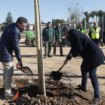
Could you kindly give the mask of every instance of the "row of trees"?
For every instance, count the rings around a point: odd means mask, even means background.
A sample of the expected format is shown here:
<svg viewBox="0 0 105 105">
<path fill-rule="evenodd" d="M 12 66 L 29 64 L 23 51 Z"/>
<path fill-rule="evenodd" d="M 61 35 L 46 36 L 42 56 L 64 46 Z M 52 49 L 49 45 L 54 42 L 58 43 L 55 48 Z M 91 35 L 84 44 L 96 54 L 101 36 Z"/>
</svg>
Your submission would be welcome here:
<svg viewBox="0 0 105 105">
<path fill-rule="evenodd" d="M 57 24 L 55 23 L 62 23 L 60 24 L 67 22 L 63 19 L 52 19 L 52 25 L 53 27 Z"/>
<path fill-rule="evenodd" d="M 6 21 L 0 24 L 0 29 L 2 30 L 10 24 L 14 22 L 13 19 L 11 12 L 9 12 L 8 11 L 7 16 L 5 20 Z M 57 23 L 65 23 L 65 20 L 63 19 L 52 19 L 52 24 L 55 25 Z M 42 23 L 44 23 L 43 21 Z"/>
<path fill-rule="evenodd" d="M 105 20 L 104 18 L 105 16 L 105 12 L 101 10 L 97 11 L 91 11 L 90 13 L 87 11 L 83 12 L 83 9 L 79 7 L 79 3 L 73 3 L 75 4 L 71 5 L 72 6 L 68 8 L 69 15 L 68 22 L 72 27 L 76 28 L 76 26 L 77 26 L 79 22 L 83 22 L 85 26 L 86 24 L 88 27 L 88 22 L 89 24 L 91 18 L 92 22 L 97 22 L 101 25 L 99 26 L 102 26 Z M 84 16 L 85 14 L 85 18 Z"/>
<path fill-rule="evenodd" d="M 92 18 L 92 22 L 97 22 L 104 32 L 105 30 L 105 12 L 101 10 L 97 11 L 93 11 L 89 13 L 90 12 L 86 11 L 84 13 L 86 21 L 86 25 L 88 28 L 88 24 L 91 17 Z"/>
<path fill-rule="evenodd" d="M 85 11 L 83 14 L 82 11 L 79 10 L 81 9 L 74 7 L 73 8 L 69 8 L 69 12 L 70 16 L 68 22 L 73 22 L 73 24 L 78 24 L 79 23 L 81 19 L 79 18 L 81 18 L 80 15 L 81 17 L 84 13 L 86 21 L 87 25 L 89 23 L 89 19 L 92 18 L 93 23 L 95 20 L 95 22 L 99 22 L 99 23 L 102 27 L 102 23 L 104 23 L 104 21 L 103 17 L 105 17 L 105 12 L 101 10 L 97 11 L 93 11 L 89 13 L 88 11 Z M 6 21 L 0 24 L 0 28 L 3 29 L 10 24 L 14 22 L 13 19 L 11 12 L 9 12 L 8 11 L 7 16 L 5 20 Z M 65 23 L 65 20 L 61 19 L 52 19 L 52 23 L 55 24 L 56 22 Z M 85 19 L 81 20 L 84 21 L 84 20 Z"/>
<path fill-rule="evenodd" d="M 86 17 L 86 22 L 89 22 L 89 19 L 92 18 L 93 20 L 94 21 L 98 22 L 98 20 L 99 20 L 103 17 L 105 16 L 105 12 L 101 10 L 97 11 L 93 11 L 90 13 L 87 11 L 84 12 L 84 14 Z M 95 19 L 96 19 L 97 20 L 95 20 Z"/>
</svg>

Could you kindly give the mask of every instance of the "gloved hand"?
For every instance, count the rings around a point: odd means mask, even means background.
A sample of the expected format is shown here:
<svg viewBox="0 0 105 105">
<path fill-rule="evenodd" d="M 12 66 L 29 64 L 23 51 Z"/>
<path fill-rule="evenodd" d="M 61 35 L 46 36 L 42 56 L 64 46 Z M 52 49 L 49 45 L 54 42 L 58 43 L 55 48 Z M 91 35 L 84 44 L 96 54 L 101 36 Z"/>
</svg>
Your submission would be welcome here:
<svg viewBox="0 0 105 105">
<path fill-rule="evenodd" d="M 18 61 L 17 65 L 16 66 L 17 69 L 22 69 L 22 61 Z"/>
</svg>

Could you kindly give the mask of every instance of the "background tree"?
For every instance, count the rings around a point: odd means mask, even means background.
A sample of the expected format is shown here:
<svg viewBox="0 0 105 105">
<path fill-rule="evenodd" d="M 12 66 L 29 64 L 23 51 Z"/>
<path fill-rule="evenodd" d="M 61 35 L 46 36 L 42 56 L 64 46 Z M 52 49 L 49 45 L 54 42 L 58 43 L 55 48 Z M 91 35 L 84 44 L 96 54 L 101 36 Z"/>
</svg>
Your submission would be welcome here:
<svg viewBox="0 0 105 105">
<path fill-rule="evenodd" d="M 62 23 L 60 24 L 67 22 L 63 19 L 52 19 L 52 26 L 54 27 L 56 23 Z"/>
<path fill-rule="evenodd" d="M 99 24 L 102 28 L 102 21 L 103 11 L 101 10 L 98 11 L 99 20 Z"/>
<path fill-rule="evenodd" d="M 6 22 L 5 20 L 6 25 L 9 25 L 13 23 L 13 18 L 11 12 L 9 12 L 7 13 Z"/>
<path fill-rule="evenodd" d="M 65 23 L 65 20 L 61 19 L 56 19 L 56 23 L 62 23 L 60 24 Z"/>
<path fill-rule="evenodd" d="M 93 10 L 90 14 L 91 19 L 92 17 L 92 22 L 95 22 L 95 12 Z"/>
<path fill-rule="evenodd" d="M 82 22 L 83 27 L 85 27 L 86 22 L 85 24 L 85 18 L 83 18 L 81 22 Z"/>
<path fill-rule="evenodd" d="M 2 23 L 2 25 L 1 29 L 3 30 L 9 25 L 13 23 L 13 18 L 11 12 L 8 12 L 7 14 L 7 18 L 6 16 L 5 22 Z"/>
<path fill-rule="evenodd" d="M 82 15 L 83 13 L 83 11 L 79 8 L 79 4 L 77 3 L 74 4 L 76 5 L 70 5 L 72 6 L 68 8 L 69 16 L 69 20 L 68 18 L 69 21 L 69 25 L 70 23 L 72 28 L 73 26 L 75 28 L 81 20 L 82 17 L 80 17 L 84 15 Z"/>
<path fill-rule="evenodd" d="M 86 21 L 88 24 L 90 16 L 89 15 L 88 11 L 84 12 L 84 14 L 86 18 Z"/>
<path fill-rule="evenodd" d="M 101 35 L 102 39 L 101 37 L 102 41 L 101 39 L 101 44 L 103 47 L 103 41 L 104 37 L 103 39 L 105 27 L 104 24 L 104 12 L 101 10 L 98 11 L 99 19 L 99 25 L 101 28 Z"/>
<path fill-rule="evenodd" d="M 97 22 L 98 22 L 98 12 L 96 11 L 94 11 L 94 21 Z"/>
<path fill-rule="evenodd" d="M 89 20 L 90 16 L 88 12 L 89 11 L 85 11 L 84 13 L 86 22 L 85 25 L 86 29 L 87 28 L 89 24 Z"/>
</svg>

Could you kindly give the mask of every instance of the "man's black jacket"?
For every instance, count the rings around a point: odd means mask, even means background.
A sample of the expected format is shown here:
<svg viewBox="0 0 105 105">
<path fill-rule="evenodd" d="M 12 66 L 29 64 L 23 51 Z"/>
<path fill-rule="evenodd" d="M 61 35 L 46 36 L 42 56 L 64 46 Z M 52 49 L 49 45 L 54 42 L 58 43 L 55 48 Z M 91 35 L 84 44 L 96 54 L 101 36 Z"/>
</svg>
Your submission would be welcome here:
<svg viewBox="0 0 105 105">
<path fill-rule="evenodd" d="M 15 52 L 16 58 L 19 60 L 17 61 L 21 61 L 21 55 L 19 46 L 20 32 L 20 31 L 16 23 L 14 23 L 12 24 L 5 29 L 0 39 L 0 61 L 3 62 L 11 62 L 13 59 L 13 50 Z"/>
<path fill-rule="evenodd" d="M 104 55 L 102 51 L 99 47 L 98 45 L 97 45 L 90 39 L 85 35 L 79 31 L 75 29 L 71 29 L 69 32 L 68 40 L 70 41 L 71 45 L 71 49 L 67 57 L 68 60 L 70 57 L 69 55 L 73 54 L 72 55 L 73 57 L 80 56 L 83 58 L 83 62 L 81 66 L 82 68 L 91 70 L 92 69 L 93 69 L 102 64 L 103 64 L 104 60 Z"/>
</svg>

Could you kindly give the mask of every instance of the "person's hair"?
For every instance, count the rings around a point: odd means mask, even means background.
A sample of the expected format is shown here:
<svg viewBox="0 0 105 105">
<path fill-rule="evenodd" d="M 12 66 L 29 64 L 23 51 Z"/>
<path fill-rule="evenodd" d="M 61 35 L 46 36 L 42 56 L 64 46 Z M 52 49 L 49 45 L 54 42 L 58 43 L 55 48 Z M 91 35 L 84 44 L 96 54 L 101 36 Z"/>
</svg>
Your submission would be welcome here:
<svg viewBox="0 0 105 105">
<path fill-rule="evenodd" d="M 18 17 L 17 21 L 15 22 L 20 24 L 23 23 L 28 23 L 28 22 L 27 18 L 23 17 Z"/>
<path fill-rule="evenodd" d="M 51 24 L 51 22 L 47 22 L 47 26 L 49 24 Z"/>
</svg>

